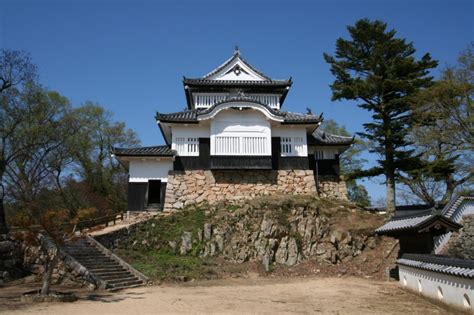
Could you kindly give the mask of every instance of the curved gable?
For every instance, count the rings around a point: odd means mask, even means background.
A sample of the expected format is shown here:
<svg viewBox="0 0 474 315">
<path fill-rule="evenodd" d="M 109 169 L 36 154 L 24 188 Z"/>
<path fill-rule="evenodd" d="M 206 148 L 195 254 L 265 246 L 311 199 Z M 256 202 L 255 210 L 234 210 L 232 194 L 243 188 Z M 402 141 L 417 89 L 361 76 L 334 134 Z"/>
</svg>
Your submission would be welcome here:
<svg viewBox="0 0 474 315">
<path fill-rule="evenodd" d="M 237 110 L 241 111 L 250 109 L 258 111 L 264 115 L 269 119 L 274 121 L 283 122 L 285 119 L 270 109 L 266 106 L 255 102 L 247 101 L 233 101 L 229 101 L 223 102 L 212 107 L 210 110 L 198 115 L 197 119 L 198 121 L 212 119 L 217 116 L 216 115 L 225 110 Z"/>
</svg>

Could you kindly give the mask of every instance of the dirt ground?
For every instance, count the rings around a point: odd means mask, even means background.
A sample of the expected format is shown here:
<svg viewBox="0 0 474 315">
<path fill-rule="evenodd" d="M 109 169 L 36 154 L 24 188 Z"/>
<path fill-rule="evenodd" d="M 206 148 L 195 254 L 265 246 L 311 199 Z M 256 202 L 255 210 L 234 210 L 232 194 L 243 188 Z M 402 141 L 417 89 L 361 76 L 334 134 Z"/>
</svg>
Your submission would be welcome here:
<svg viewBox="0 0 474 315">
<path fill-rule="evenodd" d="M 26 305 L 19 302 L 19 294 L 33 288 L 36 285 L 26 284 L 7 287 L 0 289 L 0 312 L 12 314 L 139 314 L 174 313 L 310 313 L 337 314 L 449 314 L 448 311 L 432 304 L 418 296 L 401 290 L 396 282 L 385 282 L 351 277 L 333 278 L 314 277 L 310 278 L 276 279 L 261 278 L 256 275 L 251 275 L 245 279 L 230 279 L 194 282 L 182 284 L 168 284 L 130 289 L 114 293 L 106 292 L 91 292 L 84 289 L 74 290 L 80 297 L 78 301 L 71 303 L 57 303 Z"/>
</svg>

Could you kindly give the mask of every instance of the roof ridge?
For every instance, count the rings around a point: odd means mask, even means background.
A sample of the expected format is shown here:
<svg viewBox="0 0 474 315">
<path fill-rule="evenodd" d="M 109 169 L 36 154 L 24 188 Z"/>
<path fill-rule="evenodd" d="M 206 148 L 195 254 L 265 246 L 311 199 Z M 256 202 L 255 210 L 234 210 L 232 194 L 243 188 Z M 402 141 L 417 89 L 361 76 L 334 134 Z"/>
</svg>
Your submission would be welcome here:
<svg viewBox="0 0 474 315">
<path fill-rule="evenodd" d="M 314 131 L 317 132 L 318 132 L 333 136 L 343 138 L 351 139 L 355 137 L 356 136 L 346 136 L 333 133 L 329 132 L 326 131 L 319 128 Z"/>
<path fill-rule="evenodd" d="M 202 77 L 202 79 L 206 79 L 215 74 L 221 70 L 231 62 L 237 57 L 236 53 L 233 54 L 233 55 L 216 68 Z"/>
<path fill-rule="evenodd" d="M 397 216 L 394 215 L 389 221 L 398 221 L 408 219 L 416 218 L 426 216 L 437 215 L 431 212 L 434 210 L 430 209 L 426 209 L 428 210 L 420 210 L 418 211 L 422 213 L 408 214 Z"/>
<path fill-rule="evenodd" d="M 168 147 L 170 146 L 165 144 L 163 145 L 146 146 L 129 147 L 112 147 L 115 149 L 138 149 L 149 148 L 164 147 Z"/>
<path fill-rule="evenodd" d="M 172 156 L 175 154 L 175 150 L 171 149 L 170 145 L 158 145 L 154 146 L 148 146 L 128 148 L 124 148 L 112 147 L 111 149 L 111 153 L 117 156 L 143 156 L 141 157 L 148 156 Z"/>
<path fill-rule="evenodd" d="M 245 102 L 264 107 L 266 109 L 272 114 L 283 118 L 285 123 L 296 123 L 294 124 L 305 123 L 311 124 L 314 123 L 318 123 L 322 120 L 317 116 L 310 116 L 303 114 L 289 113 L 272 108 L 268 105 L 250 97 L 234 96 L 234 97 L 225 99 L 212 105 L 211 107 L 207 108 L 187 109 L 180 112 L 162 114 L 158 112 L 155 117 L 158 121 L 165 122 L 197 122 L 198 115 L 204 115 L 212 111 L 216 107 L 226 103 L 239 102 Z M 235 107 L 239 107 L 237 104 Z"/>
<path fill-rule="evenodd" d="M 239 49 L 236 49 L 231 57 L 226 60 L 226 61 L 216 68 L 202 77 L 201 79 L 206 79 L 213 80 L 208 78 L 214 75 L 220 71 L 236 59 L 238 59 L 247 66 L 253 71 L 266 80 L 263 81 L 274 81 L 269 77 L 259 70 L 254 66 L 247 61 L 242 57 Z"/>
<path fill-rule="evenodd" d="M 184 82 L 203 82 L 208 83 L 206 82 L 223 83 L 242 83 L 265 84 L 279 84 L 277 83 L 284 84 L 290 84 L 292 83 L 292 79 L 285 79 L 263 80 L 216 80 L 205 78 L 189 78 L 184 76 L 183 78 Z"/>
</svg>

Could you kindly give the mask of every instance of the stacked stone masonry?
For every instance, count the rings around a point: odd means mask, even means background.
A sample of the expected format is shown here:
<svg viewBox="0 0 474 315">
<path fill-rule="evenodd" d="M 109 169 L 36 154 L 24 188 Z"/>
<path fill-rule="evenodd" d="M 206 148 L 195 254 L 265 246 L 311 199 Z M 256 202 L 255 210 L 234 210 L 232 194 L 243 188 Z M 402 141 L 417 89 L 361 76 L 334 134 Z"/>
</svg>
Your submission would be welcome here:
<svg viewBox="0 0 474 315">
<path fill-rule="evenodd" d="M 178 210 L 188 205 L 204 202 L 215 204 L 222 201 L 233 202 L 253 198 L 257 196 L 280 194 L 290 194 L 297 195 L 317 193 L 315 178 L 312 170 L 244 171 L 211 171 L 198 170 L 194 171 L 172 171 L 168 174 L 164 211 Z M 320 182 L 321 192 L 326 196 L 347 199 L 347 190 L 344 182 L 331 178 Z"/>
<path fill-rule="evenodd" d="M 465 215 L 460 223 L 463 225 L 462 229 L 452 235 L 448 243 L 447 249 L 448 249 L 447 255 L 463 259 L 467 259 L 474 260 L 474 215 Z"/>
<path fill-rule="evenodd" d="M 38 280 L 43 276 L 46 260 L 46 255 L 39 245 L 30 244 L 27 237 L 21 233 L 13 233 L 0 235 L 0 285 L 13 280 L 29 275 L 36 275 Z M 53 284 L 77 284 L 83 286 L 93 287 L 89 282 L 85 280 L 79 272 L 70 266 L 65 261 L 66 257 L 61 256 L 53 272 Z"/>
<path fill-rule="evenodd" d="M 336 198 L 342 200 L 348 200 L 348 193 L 347 189 L 346 182 L 335 176 L 321 176 L 318 180 L 318 184 L 319 188 L 318 190 L 321 197 L 331 197 Z"/>
</svg>

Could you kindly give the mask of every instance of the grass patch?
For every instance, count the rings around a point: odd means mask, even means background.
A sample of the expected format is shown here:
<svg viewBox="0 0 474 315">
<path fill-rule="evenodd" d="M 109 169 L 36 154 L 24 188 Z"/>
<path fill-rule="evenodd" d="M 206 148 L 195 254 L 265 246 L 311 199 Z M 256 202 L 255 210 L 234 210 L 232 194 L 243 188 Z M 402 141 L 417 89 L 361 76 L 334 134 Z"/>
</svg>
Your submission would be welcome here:
<svg viewBox="0 0 474 315">
<path fill-rule="evenodd" d="M 165 217 L 157 217 L 143 223 L 131 234 L 129 238 L 122 240 L 119 246 L 122 249 L 131 249 L 144 252 L 152 248 L 156 250 L 167 248 L 169 248 L 168 244 L 170 241 L 174 241 L 180 244 L 182 235 L 184 231 L 191 232 L 193 239 L 197 239 L 197 233 L 198 229 L 202 229 L 205 222 L 205 211 L 201 208 L 196 208 L 189 208 Z"/>
<path fill-rule="evenodd" d="M 170 216 L 156 219 L 156 224 L 158 228 L 155 229 L 155 236 L 158 236 L 160 239 L 168 241 L 173 240 L 179 240 L 184 231 L 192 232 L 195 237 L 197 229 L 202 229 L 205 222 L 205 214 L 203 208 L 192 208 L 175 213 Z"/>
<path fill-rule="evenodd" d="M 151 250 L 146 252 L 122 249 L 117 251 L 118 254 L 124 258 L 135 268 L 154 280 L 178 280 L 180 281 L 194 279 L 211 279 L 216 277 L 215 268 L 215 264 L 211 258 L 203 258 L 187 255 L 183 256 L 161 251 L 155 251 Z"/>
<path fill-rule="evenodd" d="M 168 242 L 175 241 L 177 246 L 176 251 L 178 251 L 181 244 L 181 237 L 184 231 L 192 232 L 192 239 L 196 241 L 198 229 L 202 229 L 206 218 L 204 209 L 200 207 L 191 207 L 166 217 L 157 217 L 144 223 L 128 238 L 121 241 L 116 252 L 134 267 L 149 277 L 154 280 L 175 280 L 196 279 L 208 279 L 214 277 L 213 266 L 211 259 L 197 257 L 203 244 L 197 243 L 193 243 L 193 251 L 188 255 L 180 255 L 175 253 L 170 246 Z"/>
</svg>

